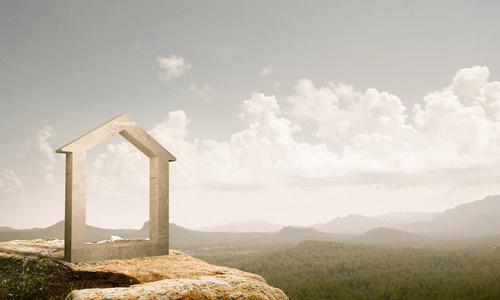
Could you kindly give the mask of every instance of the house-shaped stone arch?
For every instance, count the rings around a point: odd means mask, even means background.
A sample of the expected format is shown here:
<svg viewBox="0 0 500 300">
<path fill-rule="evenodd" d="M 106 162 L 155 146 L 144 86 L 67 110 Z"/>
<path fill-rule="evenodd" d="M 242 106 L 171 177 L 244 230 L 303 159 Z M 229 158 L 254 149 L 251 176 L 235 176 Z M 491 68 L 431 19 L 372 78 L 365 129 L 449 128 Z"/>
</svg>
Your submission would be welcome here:
<svg viewBox="0 0 500 300">
<path fill-rule="evenodd" d="M 66 181 L 65 204 L 65 240 L 64 259 L 71 262 L 76 262 L 127 258 L 147 256 L 165 255 L 169 253 L 169 162 L 177 159 L 129 117 L 124 114 L 109 121 L 55 151 L 66 154 Z M 149 158 L 150 162 L 150 229 L 149 241 L 141 241 L 114 243 L 92 244 L 85 244 L 86 210 L 86 169 L 87 161 L 86 156 L 89 149 L 103 142 L 116 134 L 120 134 Z"/>
</svg>

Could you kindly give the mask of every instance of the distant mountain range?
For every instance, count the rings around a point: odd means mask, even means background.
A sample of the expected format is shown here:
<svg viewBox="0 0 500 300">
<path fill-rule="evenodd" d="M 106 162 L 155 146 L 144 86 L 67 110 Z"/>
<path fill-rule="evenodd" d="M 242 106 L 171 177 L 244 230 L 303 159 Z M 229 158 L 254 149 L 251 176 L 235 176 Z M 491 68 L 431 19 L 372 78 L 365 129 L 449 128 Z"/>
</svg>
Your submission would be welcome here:
<svg viewBox="0 0 500 300">
<path fill-rule="evenodd" d="M 382 227 L 386 225 L 384 222 L 360 215 L 355 214 L 351 214 L 345 217 L 339 217 L 332 220 L 327 223 L 323 224 L 318 224 L 311 226 L 314 228 L 322 232 L 335 233 L 361 234 L 367 231 L 378 227 Z"/>
<path fill-rule="evenodd" d="M 283 228 L 283 226 L 272 222 L 260 220 L 253 220 L 251 221 L 245 221 L 231 222 L 224 225 L 216 226 L 204 226 L 199 228 L 198 231 L 211 232 L 241 232 L 239 233 L 248 232 L 277 232 Z"/>
<path fill-rule="evenodd" d="M 0 232 L 1 232 L 11 231 L 16 230 L 10 227 L 0 227 Z"/>
<path fill-rule="evenodd" d="M 431 236 L 450 237 L 470 237 L 500 233 L 500 196 L 490 196 L 482 200 L 460 205 L 452 209 L 449 209 L 433 218 L 432 220 L 425 222 L 419 222 L 393 227 L 402 230 Z"/>
<path fill-rule="evenodd" d="M 417 222 L 423 222 L 432 220 L 435 217 L 441 213 L 437 212 L 431 213 L 425 212 L 396 212 L 392 213 L 384 214 L 372 217 L 372 219 L 384 222 L 388 224 L 397 225 L 412 223 Z"/>
<path fill-rule="evenodd" d="M 441 213 L 407 212 L 397 212 L 370 217 L 366 217 L 361 215 L 352 214 L 346 217 L 342 217 L 336 218 L 325 224 L 317 224 L 310 226 L 303 226 L 316 229 L 322 232 L 331 233 L 362 234 L 372 229 L 380 227 L 390 227 L 404 225 L 417 222 L 429 221 Z M 232 232 L 236 233 L 265 232 L 279 232 L 284 226 L 272 222 L 259 220 L 257 221 L 245 221 L 231 222 L 223 225 L 215 226 L 208 226 L 200 227 L 197 231 L 212 232 Z M 292 226 L 297 228 L 300 226 Z"/>
<path fill-rule="evenodd" d="M 442 240 L 457 239 L 456 245 L 469 244 L 482 244 L 495 245 L 500 239 L 500 196 L 491 196 L 482 200 L 457 206 L 442 213 L 394 213 L 371 217 L 367 217 L 359 215 L 350 215 L 346 217 L 336 218 L 326 224 L 317 224 L 309 228 L 285 227 L 266 221 L 234 222 L 223 226 L 205 227 L 203 231 L 190 230 L 170 223 L 170 245 L 174 248 L 211 246 L 293 244 L 303 240 L 317 240 L 402 246 L 439 245 Z M 64 238 L 64 220 L 44 229 L 36 228 L 19 230 L 8 227 L 0 227 L 0 242 L 17 239 L 29 240 L 41 238 Z M 108 240 L 114 235 L 124 238 L 149 238 L 149 222 L 146 222 L 141 230 L 127 229 L 107 229 L 86 225 L 86 242 Z M 471 242 L 458 242 L 459 239 L 469 239 Z M 206 232 L 210 230 L 215 232 Z"/>
<path fill-rule="evenodd" d="M 350 241 L 356 243 L 389 245 L 393 246 L 401 244 L 414 245 L 426 244 L 431 243 L 435 241 L 433 238 L 403 231 L 390 228 L 381 227 L 368 231 L 362 235 L 354 238 Z"/>
<path fill-rule="evenodd" d="M 64 239 L 64 221 L 59 222 L 46 228 L 23 229 L 21 230 L 9 228 L 11 229 L 0 230 L 0 242 L 17 239 L 23 240 L 42 239 L 53 238 Z M 129 229 L 107 229 L 86 225 L 86 241 L 89 242 L 105 240 L 110 239 L 112 235 L 119 236 L 125 238 L 147 238 L 149 229 L 148 228 L 139 230 Z"/>
<path fill-rule="evenodd" d="M 412 233 L 435 237 L 459 238 L 495 234 L 500 233 L 500 196 L 489 196 L 482 200 L 460 205 L 454 208 L 441 213 L 414 213 L 410 212 L 385 214 L 373 217 L 367 217 L 359 215 L 350 215 L 346 217 L 336 218 L 327 223 L 314 225 L 313 228 L 323 232 L 338 233 L 361 234 L 379 227 L 387 227 Z"/>
<path fill-rule="evenodd" d="M 334 233 L 338 233 L 361 234 L 378 227 L 394 227 L 419 222 L 425 222 L 431 220 L 440 214 L 438 213 L 410 212 L 397 212 L 395 213 L 391 213 L 370 217 L 354 214 L 349 215 L 346 217 L 338 217 L 325 224 L 317 224 L 312 226 L 312 227 L 324 232 Z"/>
</svg>

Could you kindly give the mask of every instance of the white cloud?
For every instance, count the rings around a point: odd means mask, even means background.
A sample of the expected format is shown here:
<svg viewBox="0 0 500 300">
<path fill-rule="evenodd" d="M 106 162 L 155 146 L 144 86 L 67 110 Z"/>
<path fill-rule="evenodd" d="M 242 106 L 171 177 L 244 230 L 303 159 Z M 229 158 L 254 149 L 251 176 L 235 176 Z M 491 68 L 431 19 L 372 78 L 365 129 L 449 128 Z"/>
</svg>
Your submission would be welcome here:
<svg viewBox="0 0 500 300">
<path fill-rule="evenodd" d="M 421 192 L 421 196 L 457 188 L 464 190 L 473 186 L 490 190 L 500 176 L 500 82 L 490 82 L 488 69 L 482 66 L 459 70 L 448 86 L 425 95 L 423 105 L 416 105 L 409 111 L 398 97 L 372 88 L 362 92 L 344 84 L 331 84 L 316 86 L 311 80 L 303 79 L 297 82 L 291 95 L 283 99 L 253 91 L 242 103 L 238 116 L 245 126 L 221 141 L 200 139 L 192 136 L 189 130 L 190 120 L 184 111 L 173 111 L 149 132 L 179 160 L 170 165 L 172 190 L 185 196 L 204 200 L 187 200 L 212 210 L 204 199 L 209 194 L 212 200 L 222 198 L 225 204 L 231 203 L 231 197 L 243 197 L 235 191 L 251 190 L 256 195 L 295 197 L 296 192 L 305 197 L 314 189 L 311 199 L 299 201 L 317 201 L 314 196 L 331 201 L 331 192 L 346 197 L 348 191 L 362 190 L 363 197 L 370 197 L 371 193 L 382 195 L 389 190 L 394 191 L 392 195 L 404 195 L 402 191 Z M 116 206 L 126 199 L 147 198 L 148 174 L 148 158 L 127 142 L 110 144 L 89 163 L 89 188 L 99 187 L 98 193 Z M 30 173 L 4 169 L 0 177 L 0 189 L 2 199 L 35 199 L 42 189 L 27 184 L 37 180 L 45 186 L 52 182 L 63 182 L 63 172 L 55 173 L 56 157 L 48 141 L 56 134 L 50 126 L 38 131 L 35 140 L 27 144 L 21 158 L 31 164 Z M 147 208 L 134 209 L 134 218 L 147 218 Z M 127 215 L 126 211 L 117 210 L 117 219 Z M 393 203 L 397 203 L 402 196 L 394 196 Z M 89 215 L 100 215 L 89 208 Z M 194 92 L 202 90 L 195 86 L 190 90 Z M 22 194 L 26 189 L 30 191 L 29 195 Z M 246 194 L 248 199 L 258 200 Z"/>
<path fill-rule="evenodd" d="M 37 132 L 36 137 L 34 141 L 28 141 L 25 145 L 25 149 L 17 155 L 22 158 L 26 161 L 32 164 L 42 166 L 43 178 L 47 184 L 51 184 L 55 183 L 54 178 L 54 174 L 56 167 L 56 159 L 54 150 L 51 146 L 48 140 L 56 136 L 55 131 L 52 126 L 45 126 L 44 128 Z"/>
<path fill-rule="evenodd" d="M 179 110 L 177 111 L 169 112 L 168 117 L 164 119 L 162 123 L 156 125 L 150 133 L 157 138 L 162 142 L 167 142 L 170 140 L 184 140 L 188 134 L 187 127 L 190 122 L 186 115 L 184 111 Z"/>
<path fill-rule="evenodd" d="M 106 152 L 99 154 L 88 168 L 89 178 L 89 185 L 113 187 L 121 186 L 126 188 L 128 193 L 136 187 L 145 186 L 149 183 L 149 176 L 147 170 L 149 162 L 147 157 L 141 152 L 127 141 L 116 144 L 111 144 L 106 147 Z"/>
<path fill-rule="evenodd" d="M 355 92 L 352 87 L 341 84 L 317 88 L 312 81 L 303 78 L 295 86 L 295 93 L 287 99 L 291 106 L 288 114 L 292 117 L 305 122 L 310 122 L 316 125 L 315 136 L 322 141 L 335 143 L 339 147 L 350 147 L 357 146 L 356 140 L 360 139 L 359 135 L 369 135 L 374 134 L 381 135 L 410 136 L 414 133 L 412 127 L 406 123 L 406 109 L 398 97 L 384 92 L 381 93 L 375 89 L 367 89 L 365 93 Z"/>
<path fill-rule="evenodd" d="M 159 79 L 163 81 L 168 81 L 175 77 L 179 77 L 185 74 L 192 67 L 190 63 L 184 60 L 185 59 L 181 56 L 172 55 L 168 58 L 161 56 L 156 57 L 160 67 L 161 68 L 166 70 L 159 74 Z"/>
<path fill-rule="evenodd" d="M 446 89 L 453 92 L 453 93 L 458 99 L 462 104 L 467 106 L 480 104 L 477 100 L 482 92 L 481 90 L 486 86 L 489 75 L 489 71 L 487 67 L 473 66 L 475 67 L 462 69 L 457 72 L 453 79 L 453 83 Z"/>
<path fill-rule="evenodd" d="M 272 72 L 272 67 L 269 65 L 268 65 L 259 72 L 259 76 L 262 78 L 267 76 L 271 74 Z"/>
<path fill-rule="evenodd" d="M 23 185 L 22 182 L 14 171 L 9 169 L 4 169 L 0 176 L 0 194 L 3 201 L 13 201 L 16 196 L 22 193 L 22 189 Z"/>
<path fill-rule="evenodd" d="M 424 98 L 425 104 L 423 108 L 418 104 L 413 108 L 415 125 L 421 135 L 421 139 L 427 146 L 420 149 L 419 155 L 425 157 L 427 164 L 437 167 L 468 167 L 478 165 L 489 165 L 499 162 L 500 152 L 500 125 L 498 111 L 496 106 L 500 99 L 500 82 L 487 82 L 489 72 L 487 67 L 476 67 L 460 70 L 454 78 L 452 84 L 439 91 L 430 93 Z"/>
<path fill-rule="evenodd" d="M 149 215 L 149 158 L 119 135 L 114 140 L 123 140 L 123 142 L 108 144 L 105 152 L 96 154 L 94 160 L 89 160 L 87 168 L 87 212 L 87 224 L 96 225 L 102 225 L 103 221 L 111 227 L 124 227 L 123 221 L 127 220 L 126 224 L 127 228 L 139 228 Z M 94 157 L 92 149 L 88 153 L 90 158 Z"/>
<path fill-rule="evenodd" d="M 453 170 L 463 175 L 459 170 L 468 169 L 481 169 L 493 176 L 500 176 L 500 129 L 496 108 L 500 95 L 497 82 L 487 82 L 488 68 L 475 67 L 459 71 L 450 86 L 429 94 L 424 99 L 426 105 L 423 109 L 417 105 L 409 116 L 406 108 L 397 96 L 371 89 L 361 92 L 342 84 L 317 87 L 309 79 L 300 80 L 295 87 L 295 93 L 287 98 L 291 108 L 283 111 L 275 97 L 254 93 L 251 98 L 243 102 L 240 118 L 248 124 L 248 128 L 232 135 L 231 139 L 224 143 L 211 143 L 209 152 L 222 153 L 217 170 L 224 164 L 231 170 L 224 185 L 261 182 L 260 186 L 283 183 L 296 186 L 319 185 L 382 184 L 396 186 L 444 183 L 458 185 L 458 179 Z M 298 142 L 293 134 L 301 129 L 299 123 L 308 122 L 316 125 L 314 136 L 319 139 L 317 144 Z M 470 184 L 480 184 L 488 182 L 472 174 Z M 210 178 L 221 178 L 216 171 Z M 484 168 L 493 164 L 499 168 Z M 436 180 L 425 180 L 426 176 Z"/>
<path fill-rule="evenodd" d="M 214 92 L 209 84 L 205 83 L 200 87 L 195 86 L 197 85 L 192 84 L 189 88 L 190 91 L 196 94 L 204 101 L 210 101 L 210 98 L 211 96 Z"/>
<path fill-rule="evenodd" d="M 163 122 L 155 126 L 151 133 L 157 139 L 179 159 L 173 166 L 172 184 L 180 187 L 201 186 L 217 189 L 254 189 L 287 186 L 301 187 L 314 186 L 385 185 L 391 187 L 434 184 L 440 180 L 449 184 L 457 184 L 459 170 L 470 169 L 481 169 L 493 176 L 498 176 L 500 165 L 500 128 L 495 104 L 500 100 L 498 82 L 487 82 L 488 68 L 475 67 L 459 71 L 451 84 L 440 91 L 430 93 L 424 98 L 425 106 L 416 105 L 409 116 L 406 108 L 398 97 L 375 89 L 368 89 L 364 92 L 355 91 L 353 87 L 342 84 L 331 84 L 317 88 L 312 81 L 307 79 L 299 80 L 295 86 L 295 92 L 287 98 L 289 108 L 282 110 L 276 97 L 253 92 L 248 100 L 243 101 L 239 118 L 246 123 L 246 129 L 233 133 L 227 141 L 201 140 L 189 137 L 188 126 L 190 121 L 183 111 L 171 112 Z M 315 124 L 316 131 L 300 133 L 317 137 L 317 142 L 299 142 L 294 134 L 302 130 L 301 122 Z M 498 169 L 484 167 L 497 164 Z"/>
<path fill-rule="evenodd" d="M 499 82 L 488 82 L 488 68 L 475 67 L 459 71 L 449 86 L 425 96 L 423 106 L 417 105 L 409 112 L 397 96 L 371 89 L 361 92 L 346 84 L 330 84 L 318 87 L 309 79 L 298 80 L 293 94 L 286 98 L 289 105 L 284 110 L 276 97 L 254 92 L 242 103 L 239 118 L 246 124 L 246 128 L 231 135 L 227 140 L 217 141 L 198 139 L 190 136 L 188 129 L 190 121 L 184 111 L 171 111 L 165 119 L 149 132 L 177 157 L 179 161 L 172 164 L 172 185 L 183 188 L 204 187 L 215 189 L 256 189 L 283 186 L 305 187 L 310 186 L 386 185 L 391 187 L 433 184 L 440 180 L 449 184 L 457 184 L 459 170 L 481 170 L 493 176 L 500 175 L 494 166 L 500 166 L 500 127 L 496 107 L 500 99 Z M 130 182 L 130 187 L 147 185 L 147 177 L 140 179 L 127 178 L 125 174 L 138 173 L 147 174 L 147 158 L 126 142 L 108 146 L 106 152 L 98 155 L 89 171 L 99 173 L 98 181 L 114 180 Z M 49 182 L 55 155 L 46 140 L 54 134 L 48 126 L 39 132 L 35 143 L 29 146 L 36 148 L 43 158 L 42 166 L 49 176 L 44 179 Z M 300 136 L 309 135 L 318 139 L 300 143 L 295 134 L 302 131 L 307 122 L 315 126 L 314 132 L 302 132 Z M 193 92 L 201 89 L 192 87 Z"/>
<path fill-rule="evenodd" d="M 0 177 L 0 220 L 14 226 L 22 226 L 51 225 L 63 218 L 64 198 L 64 171 L 58 166 L 63 160 L 62 155 L 58 159 L 49 141 L 55 137 L 55 130 L 50 126 L 46 126 L 37 132 L 33 139 L 25 143 L 24 147 L 17 156 L 13 158 L 16 167 L 1 170 Z M 29 215 L 30 211 L 35 215 Z M 43 221 L 39 220 L 43 217 Z"/>
<path fill-rule="evenodd" d="M 271 86 L 274 88 L 278 89 L 281 85 L 281 83 L 280 82 L 276 82 Z"/>
<path fill-rule="evenodd" d="M 183 112 L 178 111 L 170 114 L 168 118 L 152 130 L 151 134 L 176 155 L 180 163 L 174 163 L 171 168 L 175 173 L 172 177 L 173 184 L 190 182 L 190 185 L 207 187 L 218 190 L 257 189 L 279 185 L 286 185 L 288 176 L 294 177 L 298 174 L 316 172 L 315 167 L 324 171 L 325 161 L 332 160 L 332 154 L 327 152 L 324 145 L 313 146 L 295 141 L 293 137 L 293 133 L 301 130 L 300 126 L 279 115 L 281 111 L 276 98 L 255 92 L 242 105 L 242 111 L 238 117 L 247 124 L 247 129 L 233 134 L 229 140 L 220 142 L 207 140 L 201 141 L 197 139 L 190 141 L 185 129 L 189 121 Z M 183 134 L 173 134 L 179 131 Z"/>
</svg>

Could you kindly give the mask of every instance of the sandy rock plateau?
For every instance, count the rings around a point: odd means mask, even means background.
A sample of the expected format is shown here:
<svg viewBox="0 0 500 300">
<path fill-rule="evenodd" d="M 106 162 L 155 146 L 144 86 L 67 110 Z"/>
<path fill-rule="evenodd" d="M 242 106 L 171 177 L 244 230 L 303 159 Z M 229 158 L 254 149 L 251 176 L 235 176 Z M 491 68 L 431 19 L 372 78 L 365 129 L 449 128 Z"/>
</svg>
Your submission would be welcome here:
<svg viewBox="0 0 500 300">
<path fill-rule="evenodd" d="M 117 260 L 76 263 L 63 262 L 63 241 L 52 239 L 50 240 L 14 241 L 0 243 L 0 299 L 159 299 L 270 299 L 289 299 L 280 289 L 269 286 L 261 276 L 226 267 L 215 266 L 177 251 L 170 249 L 170 255 Z"/>
</svg>

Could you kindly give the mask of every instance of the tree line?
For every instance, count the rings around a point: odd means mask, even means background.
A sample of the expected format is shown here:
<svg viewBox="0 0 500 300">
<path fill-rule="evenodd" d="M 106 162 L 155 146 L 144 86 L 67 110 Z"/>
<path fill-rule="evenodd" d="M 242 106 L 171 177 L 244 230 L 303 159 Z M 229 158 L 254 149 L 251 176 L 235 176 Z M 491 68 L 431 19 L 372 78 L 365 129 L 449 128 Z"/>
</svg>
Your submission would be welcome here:
<svg viewBox="0 0 500 300">
<path fill-rule="evenodd" d="M 270 285 L 280 288 L 293 300 L 358 299 L 500 299 L 500 247 L 473 251 L 464 249 L 460 250 L 446 250 L 403 248 L 385 248 L 374 246 L 345 244 L 336 242 L 304 241 L 293 247 L 268 252 L 256 253 L 214 255 L 198 257 L 210 263 L 231 267 L 258 274 L 264 277 Z"/>
</svg>

